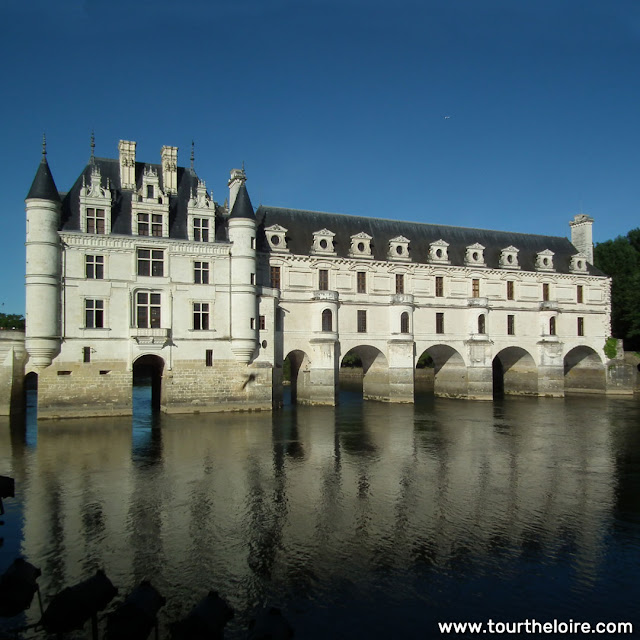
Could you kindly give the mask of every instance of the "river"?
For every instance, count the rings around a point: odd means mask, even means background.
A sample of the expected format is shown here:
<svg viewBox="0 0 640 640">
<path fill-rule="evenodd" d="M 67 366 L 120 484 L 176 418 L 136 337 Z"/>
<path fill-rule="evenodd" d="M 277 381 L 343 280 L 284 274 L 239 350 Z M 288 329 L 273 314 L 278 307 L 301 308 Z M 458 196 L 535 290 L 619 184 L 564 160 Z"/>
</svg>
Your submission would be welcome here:
<svg viewBox="0 0 640 640">
<path fill-rule="evenodd" d="M 224 637 L 244 639 L 249 618 L 262 606 L 279 606 L 296 631 L 296 638 L 438 638 L 438 621 L 630 621 L 640 630 L 640 402 L 637 398 L 569 397 L 565 399 L 511 398 L 484 403 L 423 397 L 414 406 L 364 402 L 358 394 L 344 391 L 339 408 L 286 406 L 279 412 L 154 417 L 140 405 L 132 419 L 42 421 L 37 429 L 32 413 L 25 426 L 0 424 L 0 473 L 16 479 L 16 497 L 4 500 L 0 574 L 19 553 L 42 570 L 40 584 L 44 599 L 103 568 L 122 596 L 145 577 L 168 599 L 160 614 L 162 638 L 168 637 L 166 625 L 186 614 L 211 588 L 217 590 L 236 611 Z M 0 629 L 37 620 L 36 604 L 21 618 L 0 621 Z"/>
</svg>

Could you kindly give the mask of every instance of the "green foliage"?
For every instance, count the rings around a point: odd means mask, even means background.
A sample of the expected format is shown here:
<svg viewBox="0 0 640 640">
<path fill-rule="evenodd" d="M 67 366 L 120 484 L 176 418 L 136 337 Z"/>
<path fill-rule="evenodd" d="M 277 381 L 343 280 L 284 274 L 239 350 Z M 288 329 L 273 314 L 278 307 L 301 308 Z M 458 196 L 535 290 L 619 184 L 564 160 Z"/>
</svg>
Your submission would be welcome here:
<svg viewBox="0 0 640 640">
<path fill-rule="evenodd" d="M 354 353 L 349 353 L 342 359 L 341 367 L 356 368 L 356 367 L 361 368 L 362 366 L 362 361 L 358 355 Z"/>
<path fill-rule="evenodd" d="M 612 359 L 616 357 L 617 353 L 617 342 L 616 338 L 610 337 L 606 340 L 603 350 L 608 359 Z"/>
<path fill-rule="evenodd" d="M 24 331 L 25 327 L 25 320 L 23 316 L 18 314 L 8 314 L 0 313 L 0 329 L 16 329 Z"/>
<path fill-rule="evenodd" d="M 433 360 L 429 354 L 425 351 L 418 360 L 416 367 L 417 369 L 430 368 L 434 368 L 435 364 Z"/>
<path fill-rule="evenodd" d="M 612 335 L 624 339 L 624 350 L 636 350 L 640 348 L 640 228 L 632 230 L 625 236 L 621 236 L 596 245 L 594 252 L 594 264 L 612 278 L 611 302 L 612 306 Z"/>
</svg>

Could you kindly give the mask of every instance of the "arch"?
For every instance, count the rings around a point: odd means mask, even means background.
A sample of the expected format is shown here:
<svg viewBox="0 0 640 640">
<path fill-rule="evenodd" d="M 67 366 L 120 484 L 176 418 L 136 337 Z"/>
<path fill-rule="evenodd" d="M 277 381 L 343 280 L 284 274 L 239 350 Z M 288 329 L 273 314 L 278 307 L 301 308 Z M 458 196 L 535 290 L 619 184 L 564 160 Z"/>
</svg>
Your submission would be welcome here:
<svg viewBox="0 0 640 640">
<path fill-rule="evenodd" d="M 292 350 L 286 357 L 283 365 L 285 380 L 288 377 L 290 381 L 291 399 L 291 404 L 306 404 L 309 400 L 310 389 L 309 370 L 310 359 L 304 351 L 298 350 Z"/>
<path fill-rule="evenodd" d="M 538 370 L 534 359 L 530 353 L 521 347 L 511 346 L 500 351 L 493 359 L 493 393 L 495 398 L 504 395 L 538 395 Z"/>
<path fill-rule="evenodd" d="M 160 410 L 162 404 L 163 396 L 162 378 L 165 364 L 164 360 L 160 356 L 153 354 L 147 354 L 137 357 L 133 364 L 133 407 L 134 417 L 137 411 L 149 411 L 156 412 Z"/>
<path fill-rule="evenodd" d="M 333 315 L 331 309 L 324 309 L 322 313 L 322 332 L 333 332 Z"/>
<path fill-rule="evenodd" d="M 373 400 L 390 400 L 389 375 L 389 370 L 387 358 L 380 350 L 375 347 L 367 345 L 360 345 L 350 349 L 341 359 L 341 373 L 346 361 L 353 356 L 356 361 L 360 359 L 362 370 L 362 394 L 364 399 Z"/>
<path fill-rule="evenodd" d="M 418 363 L 427 361 L 427 365 L 417 377 L 422 379 L 418 385 L 419 390 L 427 390 L 432 386 L 434 395 L 442 397 L 466 397 L 468 390 L 467 368 L 461 354 L 454 348 L 448 345 L 439 344 L 431 346 L 424 350 L 419 358 Z M 427 355 L 431 359 L 431 363 L 427 359 Z"/>
<path fill-rule="evenodd" d="M 400 333 L 406 334 L 410 333 L 409 320 L 409 313 L 405 311 L 406 312 L 402 312 L 400 319 Z"/>
<path fill-rule="evenodd" d="M 25 375 L 23 384 L 24 402 L 24 408 L 26 413 L 30 416 L 32 413 L 35 417 L 37 413 L 38 387 L 38 374 L 34 370 Z"/>
<path fill-rule="evenodd" d="M 592 392 L 604 392 L 606 389 L 606 373 L 604 363 L 598 353 L 593 349 L 585 345 L 581 345 L 569 350 L 564 357 L 564 370 L 565 392 L 587 393 Z"/>
</svg>

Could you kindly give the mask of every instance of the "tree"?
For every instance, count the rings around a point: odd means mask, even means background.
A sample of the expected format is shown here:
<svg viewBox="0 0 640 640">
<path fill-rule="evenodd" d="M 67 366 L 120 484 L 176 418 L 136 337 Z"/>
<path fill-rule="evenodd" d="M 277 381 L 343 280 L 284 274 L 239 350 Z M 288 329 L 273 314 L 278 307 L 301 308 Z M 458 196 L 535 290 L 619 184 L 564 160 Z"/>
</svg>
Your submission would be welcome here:
<svg viewBox="0 0 640 640">
<path fill-rule="evenodd" d="M 24 331 L 25 327 L 25 320 L 23 316 L 18 314 L 10 314 L 0 313 L 0 329 L 16 329 Z"/>
<path fill-rule="evenodd" d="M 611 302 L 612 308 L 612 336 L 624 339 L 624 346 L 626 350 L 640 350 L 640 229 L 634 229 L 625 236 L 620 236 L 615 239 L 597 244 L 594 251 L 594 265 L 612 278 Z"/>
</svg>

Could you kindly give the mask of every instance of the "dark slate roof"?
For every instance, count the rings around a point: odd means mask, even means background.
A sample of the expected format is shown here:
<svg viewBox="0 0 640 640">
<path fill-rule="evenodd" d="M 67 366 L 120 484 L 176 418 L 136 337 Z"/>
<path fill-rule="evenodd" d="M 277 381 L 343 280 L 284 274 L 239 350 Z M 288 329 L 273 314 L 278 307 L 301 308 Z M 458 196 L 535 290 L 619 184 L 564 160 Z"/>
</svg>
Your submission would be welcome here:
<svg viewBox="0 0 640 640">
<path fill-rule="evenodd" d="M 335 233 L 334 242 L 335 251 L 339 257 L 348 258 L 352 235 L 364 232 L 372 237 L 372 253 L 375 260 L 386 261 L 390 239 L 402 235 L 408 239 L 411 259 L 413 263 L 427 263 L 430 244 L 441 239 L 449 243 L 448 254 L 452 265 L 463 266 L 467 246 L 478 243 L 485 247 L 484 256 L 487 267 L 498 268 L 501 250 L 512 245 L 519 249 L 518 260 L 522 270 L 535 271 L 536 253 L 546 249 L 553 251 L 555 272 L 569 273 L 570 257 L 579 252 L 567 238 L 458 227 L 443 225 L 400 221 L 272 207 L 260 205 L 256 213 L 258 232 L 258 250 L 269 251 L 264 228 L 277 224 L 287 229 L 287 246 L 293 254 L 309 255 L 313 240 L 313 233 L 325 228 Z M 591 275 L 605 275 L 590 264 L 587 271 Z"/>
<path fill-rule="evenodd" d="M 131 216 L 133 192 L 121 190 L 119 159 L 94 158 L 94 163 L 100 168 L 102 185 L 106 187 L 108 179 L 112 195 L 112 225 L 111 230 L 113 234 L 131 235 L 132 231 L 131 226 Z M 177 172 L 178 189 L 177 194 L 169 196 L 169 234 L 171 238 L 187 239 L 187 208 L 191 193 L 197 189 L 198 177 L 193 169 L 178 167 Z M 86 185 L 91 183 L 92 164 L 87 164 L 70 190 L 62 200 L 62 210 L 61 230 L 80 230 L 80 209 L 79 198 L 84 178 Z M 160 188 L 164 190 L 162 168 L 160 164 L 136 162 L 135 175 L 137 188 L 141 188 L 145 167 L 152 167 L 158 172 Z M 223 219 L 219 219 L 222 212 L 221 208 L 216 206 L 216 241 L 227 241 L 228 237 Z"/>
<path fill-rule="evenodd" d="M 36 198 L 60 202 L 60 197 L 50 170 L 46 157 L 43 156 L 26 199 Z"/>
<path fill-rule="evenodd" d="M 230 214 L 228 218 L 238 218 L 255 220 L 256 218 L 245 184 L 243 183 L 239 189 Z"/>
</svg>

